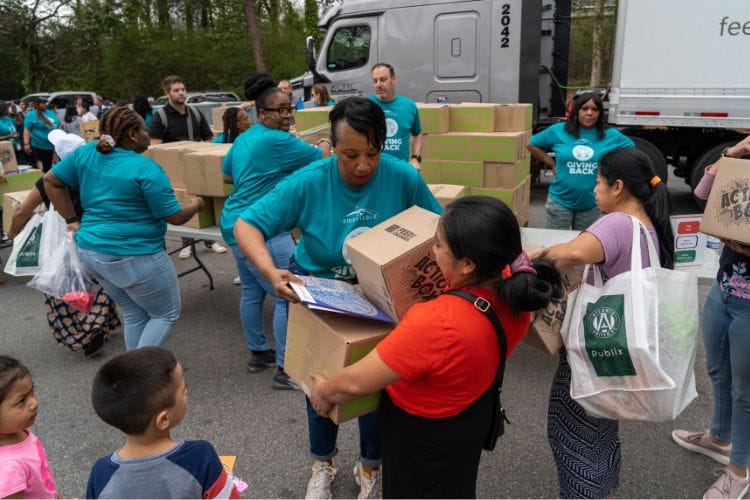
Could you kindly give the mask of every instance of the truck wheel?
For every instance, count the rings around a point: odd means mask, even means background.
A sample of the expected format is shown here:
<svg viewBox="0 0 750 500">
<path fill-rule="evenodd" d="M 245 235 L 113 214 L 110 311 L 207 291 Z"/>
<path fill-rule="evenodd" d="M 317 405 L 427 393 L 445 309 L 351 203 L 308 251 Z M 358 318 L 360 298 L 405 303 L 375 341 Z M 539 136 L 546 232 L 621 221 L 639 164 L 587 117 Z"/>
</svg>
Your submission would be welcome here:
<svg viewBox="0 0 750 500">
<path fill-rule="evenodd" d="M 668 178 L 668 170 L 665 156 L 662 153 L 654 144 L 647 140 L 639 137 L 631 137 L 635 144 L 636 148 L 646 154 L 650 159 L 656 175 L 660 177 L 663 183 L 667 184 Z"/>
<path fill-rule="evenodd" d="M 705 168 L 714 163 L 719 159 L 724 149 L 734 145 L 738 141 L 731 141 L 727 142 L 721 143 L 708 149 L 697 158 L 691 169 L 690 178 L 690 185 L 693 191 L 697 187 L 704 174 Z M 699 209 L 703 210 L 705 209 L 706 201 L 698 198 L 693 195 L 694 200 Z"/>
</svg>

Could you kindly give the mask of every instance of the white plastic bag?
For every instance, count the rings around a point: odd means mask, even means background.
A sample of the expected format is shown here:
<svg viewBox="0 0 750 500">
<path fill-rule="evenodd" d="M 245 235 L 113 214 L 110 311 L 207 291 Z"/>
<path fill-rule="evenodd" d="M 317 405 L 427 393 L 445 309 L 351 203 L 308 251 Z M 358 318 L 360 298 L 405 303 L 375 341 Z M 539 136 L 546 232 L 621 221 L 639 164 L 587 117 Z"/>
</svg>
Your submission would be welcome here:
<svg viewBox="0 0 750 500">
<path fill-rule="evenodd" d="M 78 255 L 78 252 L 73 233 L 66 230 L 66 223 L 56 211 L 51 209 L 45 214 L 44 229 L 40 250 L 43 265 L 28 285 L 48 295 L 66 302 L 77 309 L 88 314 L 94 297 L 92 283 L 87 279 Z"/>
<path fill-rule="evenodd" d="M 34 213 L 31 218 L 23 229 L 13 240 L 13 247 L 3 272 L 16 276 L 32 276 L 36 274 L 40 268 L 41 263 L 40 256 L 40 249 L 43 232 L 43 216 Z"/>
<path fill-rule="evenodd" d="M 665 421 L 675 419 L 697 395 L 693 368 L 698 338 L 698 295 L 697 278 L 687 273 L 661 268 L 657 251 L 646 229 L 639 221 L 633 218 L 631 271 L 617 275 L 603 284 L 598 266 L 594 267 L 594 285 L 588 284 L 587 279 L 591 266 L 586 266 L 580 288 L 568 297 L 568 309 L 562 331 L 571 370 L 571 396 L 592 416 L 621 420 Z M 641 249 L 641 232 L 647 238 L 651 267 L 642 269 Z"/>
</svg>

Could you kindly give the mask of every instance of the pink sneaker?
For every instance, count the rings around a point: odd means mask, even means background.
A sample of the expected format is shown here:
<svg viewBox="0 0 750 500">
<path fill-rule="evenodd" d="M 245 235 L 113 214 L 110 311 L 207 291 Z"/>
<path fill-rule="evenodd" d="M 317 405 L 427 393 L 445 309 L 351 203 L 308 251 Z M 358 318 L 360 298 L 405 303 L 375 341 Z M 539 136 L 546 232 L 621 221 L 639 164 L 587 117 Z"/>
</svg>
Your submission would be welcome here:
<svg viewBox="0 0 750 500">
<path fill-rule="evenodd" d="M 672 439 L 680 446 L 688 450 L 705 455 L 713 459 L 722 464 L 727 465 L 730 459 L 731 444 L 722 446 L 717 444 L 710 439 L 709 429 L 696 431 L 676 430 L 672 432 Z"/>
<path fill-rule="evenodd" d="M 738 476 L 726 468 L 724 468 L 715 483 L 708 489 L 703 498 L 710 500 L 735 499 L 742 499 L 747 492 L 750 484 L 747 471 L 745 473 L 745 478 Z"/>
</svg>

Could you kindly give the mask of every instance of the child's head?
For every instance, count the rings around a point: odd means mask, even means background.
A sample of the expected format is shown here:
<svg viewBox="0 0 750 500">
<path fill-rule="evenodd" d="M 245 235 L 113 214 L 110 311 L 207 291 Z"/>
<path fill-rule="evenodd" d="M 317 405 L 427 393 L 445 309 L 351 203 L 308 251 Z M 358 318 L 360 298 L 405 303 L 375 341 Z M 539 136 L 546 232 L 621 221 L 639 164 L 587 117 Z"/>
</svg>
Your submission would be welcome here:
<svg viewBox="0 0 750 500">
<path fill-rule="evenodd" d="M 38 401 L 34 393 L 34 388 L 29 370 L 16 359 L 0 354 L 0 435 L 13 434 L 33 425 L 38 411 Z"/>
<path fill-rule="evenodd" d="M 177 426 L 187 411 L 187 389 L 183 375 L 182 368 L 170 351 L 157 347 L 146 347 L 124 353 L 115 357 L 101 367 L 94 379 L 92 390 L 92 403 L 95 411 L 102 420 L 129 435 L 144 435 L 152 424 L 155 430 L 165 431 Z"/>
</svg>

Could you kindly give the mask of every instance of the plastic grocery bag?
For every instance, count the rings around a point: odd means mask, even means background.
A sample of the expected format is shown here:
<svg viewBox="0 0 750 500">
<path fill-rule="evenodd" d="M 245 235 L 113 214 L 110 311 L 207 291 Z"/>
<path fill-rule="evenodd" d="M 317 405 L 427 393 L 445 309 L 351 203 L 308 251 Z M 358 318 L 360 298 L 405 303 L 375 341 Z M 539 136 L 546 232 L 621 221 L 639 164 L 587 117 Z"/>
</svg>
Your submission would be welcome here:
<svg viewBox="0 0 750 500">
<path fill-rule="evenodd" d="M 588 284 L 587 279 L 591 266 L 586 266 L 580 288 L 568 297 L 568 309 L 562 331 L 571 370 L 571 395 L 590 415 L 619 420 L 667 421 L 675 419 L 697 395 L 693 368 L 698 338 L 698 293 L 697 278 L 687 273 L 661 268 L 657 252 L 647 230 L 639 221 L 633 218 L 633 249 L 641 249 L 641 237 L 647 237 L 651 267 L 642 269 L 641 251 L 632 252 L 631 271 L 615 276 L 603 284 L 598 266 L 594 266 L 594 285 Z"/>
<path fill-rule="evenodd" d="M 42 265 L 40 269 L 28 285 L 48 295 L 66 302 L 77 309 L 88 314 L 94 299 L 93 285 L 86 277 L 78 253 L 73 233 L 67 231 L 65 222 L 57 212 L 51 209 L 45 214 L 43 235 L 40 251 L 42 258 Z"/>
<path fill-rule="evenodd" d="M 23 229 L 13 240 L 13 247 L 7 263 L 4 269 L 6 273 L 16 276 L 32 276 L 36 274 L 40 268 L 40 247 L 43 229 L 43 216 L 38 214 L 33 214 L 31 218 Z"/>
</svg>

